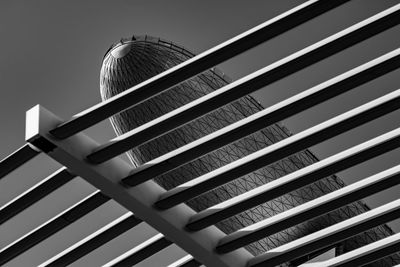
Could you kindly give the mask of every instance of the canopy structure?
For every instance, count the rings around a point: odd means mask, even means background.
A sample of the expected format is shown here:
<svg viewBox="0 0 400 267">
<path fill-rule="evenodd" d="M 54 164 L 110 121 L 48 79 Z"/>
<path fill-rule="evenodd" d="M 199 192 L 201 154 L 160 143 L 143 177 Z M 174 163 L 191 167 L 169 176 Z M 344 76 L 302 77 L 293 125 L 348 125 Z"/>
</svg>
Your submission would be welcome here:
<svg viewBox="0 0 400 267">
<path fill-rule="evenodd" d="M 398 148 L 400 144 L 400 127 L 321 160 L 313 159 L 309 163 L 264 184 L 255 186 L 203 209 L 198 208 L 195 202 L 212 190 L 223 188 L 234 180 L 305 150 L 310 147 L 397 110 L 400 106 L 400 89 L 387 94 L 296 134 L 277 139 L 268 146 L 255 149 L 238 159 L 174 186 L 163 184 L 159 177 L 212 152 L 296 114 L 340 95 L 400 67 L 400 49 L 395 50 L 269 107 L 258 107 L 247 115 L 151 159 L 142 160 L 132 156 L 138 165 L 134 167 L 119 156 L 125 152 L 132 151 L 193 121 L 241 99 L 252 101 L 247 95 L 264 86 L 270 84 L 380 33 L 400 23 L 400 4 L 388 9 L 288 56 L 232 83 L 225 82 L 221 88 L 211 91 L 121 134 L 121 135 L 101 145 L 82 131 L 106 119 L 139 106 L 176 86 L 208 72 L 223 80 L 223 76 L 213 67 L 336 7 L 349 1 L 310 0 L 266 22 L 196 56 L 184 50 L 188 59 L 120 93 L 110 96 L 104 101 L 65 120 L 40 105 L 28 110 L 26 116 L 26 144 L 0 162 L 0 178 L 5 177 L 39 155 L 45 155 L 64 166 L 0 208 L 0 223 L 4 224 L 45 197 L 70 184 L 79 176 L 96 188 L 93 192 L 20 238 L 11 241 L 0 250 L 0 265 L 5 265 L 30 249 L 74 225 L 78 227 L 85 217 L 98 213 L 108 205 L 120 205 L 124 210 L 117 219 L 81 238 L 65 250 L 44 260 L 40 266 L 65 266 L 75 262 L 89 253 L 128 233 L 132 229 L 148 225 L 155 229 L 154 235 L 131 249 L 109 261 L 105 266 L 133 266 L 174 245 L 185 251 L 187 255 L 168 266 L 202 266 L 228 267 L 277 266 L 359 266 L 378 263 L 370 266 L 393 266 L 400 263 L 400 234 L 394 234 L 386 224 L 400 217 L 400 199 L 371 210 L 362 203 L 361 199 L 399 184 L 400 164 L 347 186 L 343 185 L 308 201 L 304 200 L 271 216 L 229 231 L 222 227 L 224 221 L 264 203 L 280 198 L 336 173 Z M 250 249 L 262 246 L 260 241 L 301 224 L 312 221 L 316 224 L 321 216 L 352 204 L 359 210 L 347 214 L 345 219 L 306 233 L 267 249 Z M 116 47 L 133 42 L 148 42 L 174 49 L 182 49 L 166 41 L 134 37 L 115 46 L 107 53 L 105 59 Z M 375 233 L 379 240 L 370 239 L 352 251 L 339 251 L 346 240 L 360 240 L 370 233 Z M 310 259 L 333 250 L 335 255 L 328 260 L 305 263 Z"/>
</svg>

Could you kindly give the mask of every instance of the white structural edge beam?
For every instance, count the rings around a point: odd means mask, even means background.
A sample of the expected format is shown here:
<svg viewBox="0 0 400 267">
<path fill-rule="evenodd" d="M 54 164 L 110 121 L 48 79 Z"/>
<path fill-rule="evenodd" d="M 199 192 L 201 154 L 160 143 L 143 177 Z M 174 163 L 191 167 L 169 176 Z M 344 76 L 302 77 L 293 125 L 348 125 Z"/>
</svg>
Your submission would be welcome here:
<svg viewBox="0 0 400 267">
<path fill-rule="evenodd" d="M 368 226 L 368 229 L 372 228 L 376 226 L 374 221 L 386 215 L 395 213 L 395 215 L 399 215 L 400 205 L 400 199 L 398 199 L 374 209 L 321 230 L 278 247 L 270 250 L 250 260 L 248 267 L 263 266 L 272 266 L 289 261 L 302 256 L 298 253 L 294 252 L 300 250 L 302 254 L 306 255 L 314 251 L 337 243 L 354 235 L 356 235 L 362 231 Z M 360 231 L 355 231 L 360 225 L 364 225 Z M 351 228 L 351 234 L 347 233 L 346 236 L 344 233 L 348 232 Z"/>
<path fill-rule="evenodd" d="M 226 235 L 217 228 L 213 226 L 195 233 L 189 233 L 185 231 L 185 226 L 190 217 L 194 215 L 195 211 L 183 204 L 162 212 L 153 208 L 153 203 L 166 191 L 153 181 L 148 181 L 136 187 L 126 188 L 119 181 L 128 175 L 131 170 L 131 166 L 121 159 L 116 158 L 95 166 L 85 162 L 85 155 L 100 145 L 82 132 L 64 140 L 57 140 L 49 134 L 49 130 L 53 129 L 63 121 L 41 106 L 38 105 L 27 111 L 26 122 L 26 140 L 75 173 L 99 189 L 104 193 L 134 213 L 179 246 L 183 248 L 206 266 L 214 267 L 243 267 L 253 256 L 243 248 L 227 254 L 220 255 L 213 251 L 219 240 Z"/>
</svg>

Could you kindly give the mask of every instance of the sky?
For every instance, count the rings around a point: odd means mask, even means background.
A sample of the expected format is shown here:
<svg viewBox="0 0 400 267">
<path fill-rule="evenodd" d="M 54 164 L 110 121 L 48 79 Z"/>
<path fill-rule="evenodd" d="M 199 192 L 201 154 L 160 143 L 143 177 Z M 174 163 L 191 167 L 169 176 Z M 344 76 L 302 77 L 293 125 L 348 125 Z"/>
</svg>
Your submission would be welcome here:
<svg viewBox="0 0 400 267">
<path fill-rule="evenodd" d="M 103 56 L 111 44 L 123 37 L 146 34 L 170 40 L 198 53 L 206 50 L 303 2 L 299 0 L 240 1 L 236 0 L 203 1 L 185 0 L 82 1 L 18 0 L 2 0 L 0 4 L 0 89 L 2 94 L 0 100 L 0 158 L 4 157 L 24 144 L 25 112 L 38 103 L 65 119 L 99 102 L 99 72 Z M 354 0 L 256 48 L 218 66 L 222 71 L 235 80 L 274 62 L 370 16 L 399 3 L 399 0 Z M 266 107 L 395 49 L 400 45 L 400 27 L 395 27 L 387 31 L 258 91 L 253 96 Z M 352 91 L 284 121 L 286 125 L 294 134 L 325 120 L 397 89 L 400 71 L 393 72 L 357 88 Z M 96 190 L 79 178 L 0 227 L 0 247 L 25 233 Z M 10 264 L 10 266 L 23 266 L 27 263 L 37 262 L 63 249 L 91 231 L 123 214 L 126 211 L 113 202 L 85 222 L 71 226 L 72 235 L 65 231 L 44 244 L 35 247 Z M 321 159 L 400 126 L 398 111 L 312 148 L 313 152 Z M 40 156 L 0 182 L 0 206 L 56 170 L 60 166 L 44 156 Z M 349 184 L 397 164 L 400 153 L 398 149 L 339 174 L 344 181 Z M 155 233 L 146 226 L 142 229 L 131 233 L 117 242 L 94 252 L 74 266 L 85 266 L 90 260 L 105 261 Z M 101 143 L 113 138 L 114 134 L 107 120 L 87 130 L 87 134 Z M 372 208 L 394 199 L 400 187 L 396 187 L 366 200 Z M 391 224 L 396 231 L 400 231 L 399 221 Z M 184 254 L 173 249 L 173 256 L 177 257 Z M 169 259 L 165 252 L 160 259 Z M 141 266 L 153 266 L 149 261 Z"/>
</svg>

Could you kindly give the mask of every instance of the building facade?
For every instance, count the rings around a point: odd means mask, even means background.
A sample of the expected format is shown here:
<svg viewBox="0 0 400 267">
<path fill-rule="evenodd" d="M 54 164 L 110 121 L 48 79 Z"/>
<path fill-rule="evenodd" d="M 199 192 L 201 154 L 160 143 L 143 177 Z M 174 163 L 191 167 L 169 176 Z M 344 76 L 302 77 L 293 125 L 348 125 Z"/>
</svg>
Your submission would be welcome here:
<svg viewBox="0 0 400 267">
<path fill-rule="evenodd" d="M 104 58 L 100 78 L 101 99 L 107 99 L 194 56 L 192 52 L 176 44 L 157 38 L 146 36 L 133 36 L 114 45 L 108 50 Z M 252 96 L 247 96 L 220 108 L 168 133 L 131 150 L 127 153 L 130 160 L 134 166 L 139 166 L 153 159 L 262 110 L 262 106 Z M 228 77 L 215 68 L 204 72 L 128 110 L 111 117 L 112 125 L 118 136 L 224 86 L 230 82 Z M 168 190 L 181 184 L 282 140 L 291 135 L 288 129 L 280 123 L 276 123 L 175 169 L 167 173 L 154 178 L 157 183 Z M 308 150 L 304 150 L 246 175 L 191 200 L 187 204 L 197 212 L 241 194 L 313 163 L 319 160 Z M 332 175 L 307 186 L 248 210 L 218 223 L 217 227 L 226 233 L 230 233 L 343 187 L 344 183 L 337 176 Z M 252 254 L 256 255 L 366 211 L 369 207 L 359 201 L 285 230 L 274 235 L 266 237 L 246 247 Z M 393 234 L 387 225 L 382 225 L 345 241 L 336 248 L 338 255 Z M 369 266 L 390 266 L 400 262 L 399 255 L 392 255 Z"/>
</svg>

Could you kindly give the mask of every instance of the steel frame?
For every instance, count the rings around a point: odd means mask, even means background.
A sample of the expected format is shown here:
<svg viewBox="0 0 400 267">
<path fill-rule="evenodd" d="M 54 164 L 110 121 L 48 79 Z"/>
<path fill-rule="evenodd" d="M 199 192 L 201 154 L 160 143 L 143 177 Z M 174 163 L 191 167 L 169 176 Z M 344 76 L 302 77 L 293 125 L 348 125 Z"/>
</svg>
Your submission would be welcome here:
<svg viewBox="0 0 400 267">
<path fill-rule="evenodd" d="M 174 243 L 190 254 L 168 266 L 187 266 L 249 267 L 281 264 L 333 245 L 358 233 L 400 217 L 400 199 L 283 245 L 255 257 L 243 247 L 255 241 L 400 183 L 398 166 L 382 172 L 227 235 L 213 225 L 260 203 L 280 196 L 322 178 L 394 149 L 400 145 L 400 128 L 387 133 L 233 198 L 199 212 L 195 211 L 183 202 L 247 173 L 400 108 L 399 90 L 352 110 L 167 191 L 151 179 L 265 127 L 343 93 L 399 67 L 400 48 L 264 110 L 153 160 L 133 170 L 131 166 L 115 156 L 157 137 L 256 90 L 398 24 L 400 20 L 400 4 L 393 7 L 291 55 L 224 87 L 101 145 L 80 132 L 114 114 L 139 104 L 148 99 L 187 79 L 348 1 L 311 0 L 276 17 L 193 58 L 76 115 L 66 122 L 39 105 L 28 111 L 26 118 L 26 144 L 0 162 L 0 179 L 42 152 L 65 166 L 0 208 L 0 225 L 45 196 L 79 176 L 99 189 L 81 201 L 0 250 L 0 265 L 5 263 L 112 199 L 127 208 L 129 212 L 45 262 L 40 266 L 56 266 L 69 264 L 144 221 L 159 231 L 157 235 L 110 262 L 105 266 L 124 266 L 138 263 Z M 396 234 L 321 263 L 315 266 L 353 266 L 367 263 L 397 252 L 400 244 L 400 234 Z"/>
</svg>

